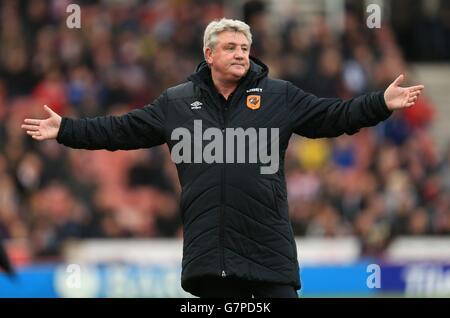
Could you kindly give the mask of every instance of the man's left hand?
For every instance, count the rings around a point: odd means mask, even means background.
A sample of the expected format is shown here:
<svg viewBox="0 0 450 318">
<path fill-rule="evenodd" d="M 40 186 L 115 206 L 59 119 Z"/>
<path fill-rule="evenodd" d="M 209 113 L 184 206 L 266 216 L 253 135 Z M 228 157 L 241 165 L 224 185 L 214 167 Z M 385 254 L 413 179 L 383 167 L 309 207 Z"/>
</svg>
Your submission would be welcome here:
<svg viewBox="0 0 450 318">
<path fill-rule="evenodd" d="M 399 86 L 403 81 L 405 77 L 402 73 L 386 90 L 384 96 L 385 102 L 389 110 L 393 111 L 406 108 L 413 106 L 416 102 L 424 87 L 423 85 L 419 85 L 410 87 L 401 87 Z"/>
</svg>

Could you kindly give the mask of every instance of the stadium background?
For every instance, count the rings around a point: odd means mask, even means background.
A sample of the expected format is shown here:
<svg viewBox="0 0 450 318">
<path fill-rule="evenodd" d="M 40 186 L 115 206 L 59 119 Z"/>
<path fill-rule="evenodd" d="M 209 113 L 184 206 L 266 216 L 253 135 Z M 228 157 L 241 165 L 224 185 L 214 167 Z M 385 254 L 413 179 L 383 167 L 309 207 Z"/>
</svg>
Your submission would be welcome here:
<svg viewBox="0 0 450 318">
<path fill-rule="evenodd" d="M 19 127 L 24 117 L 45 117 L 42 105 L 47 104 L 62 115 L 80 117 L 122 113 L 149 103 L 166 88 L 185 80 L 202 58 L 202 37 L 204 28 L 210 20 L 224 16 L 243 19 L 250 24 L 254 37 L 253 54 L 268 64 L 271 76 L 285 79 L 318 96 L 348 98 L 370 91 L 383 89 L 401 73 L 406 73 L 408 84 L 426 84 L 426 91 L 415 107 L 395 114 L 385 122 L 355 135 L 329 139 L 310 140 L 298 137 L 291 140 L 286 159 L 286 176 L 291 220 L 297 239 L 304 296 L 334 297 L 347 296 L 450 296 L 450 115 L 446 107 L 450 97 L 450 1 L 392 1 L 299 0 L 263 1 L 128 1 L 2 0 L 0 6 L 0 235 L 18 272 L 15 281 L 0 272 L 0 297 L 184 297 L 179 285 L 181 237 L 178 203 L 180 187 L 166 147 L 125 152 L 70 150 L 53 141 L 39 143 L 26 136 Z M 374 3 L 382 7 L 382 26 L 378 29 L 367 28 L 367 6 Z M 81 29 L 68 29 L 66 6 L 75 2 L 81 7 Z M 381 287 L 368 284 L 377 272 L 376 264 L 381 272 Z M 75 280 L 76 276 L 81 278 L 82 289 Z"/>
</svg>

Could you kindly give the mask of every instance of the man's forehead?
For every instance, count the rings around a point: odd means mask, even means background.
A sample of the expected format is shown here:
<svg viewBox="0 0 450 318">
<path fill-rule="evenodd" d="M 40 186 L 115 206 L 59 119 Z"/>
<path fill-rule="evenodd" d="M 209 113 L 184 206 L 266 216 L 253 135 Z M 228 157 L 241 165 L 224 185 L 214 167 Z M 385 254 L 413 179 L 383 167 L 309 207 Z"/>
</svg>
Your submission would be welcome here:
<svg viewBox="0 0 450 318">
<path fill-rule="evenodd" d="M 218 36 L 218 38 L 219 42 L 224 43 L 229 43 L 241 45 L 248 45 L 249 43 L 244 33 L 236 31 L 222 31 Z"/>
</svg>

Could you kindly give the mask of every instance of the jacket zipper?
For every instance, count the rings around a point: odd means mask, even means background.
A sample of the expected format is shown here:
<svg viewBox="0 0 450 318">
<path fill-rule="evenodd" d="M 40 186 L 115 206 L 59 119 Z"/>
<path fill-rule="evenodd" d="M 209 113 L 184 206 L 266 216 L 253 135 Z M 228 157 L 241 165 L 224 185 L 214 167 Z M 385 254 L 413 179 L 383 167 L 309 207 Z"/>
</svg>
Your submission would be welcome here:
<svg viewBox="0 0 450 318">
<path fill-rule="evenodd" d="M 225 146 L 226 144 L 224 141 L 223 146 L 224 161 L 222 165 L 221 178 L 221 200 L 219 216 L 219 260 L 220 276 L 224 279 L 227 275 L 225 270 L 224 257 L 224 214 L 225 206 L 224 208 L 225 200 Z M 222 134 L 225 141 L 226 118 L 226 113 L 225 106 L 221 102 L 217 103 L 217 97 L 220 98 L 220 96 L 214 96 L 210 91 L 206 85 L 201 85 L 207 92 L 212 102 L 218 107 L 220 114 L 220 122 Z"/>
<path fill-rule="evenodd" d="M 224 256 L 224 224 L 225 210 L 226 192 L 225 190 L 226 182 L 225 180 L 226 176 L 226 130 L 228 123 L 228 112 L 240 98 L 244 90 L 245 85 L 241 85 L 230 98 L 222 108 L 222 121 L 223 145 L 223 149 L 224 161 L 222 165 L 222 175 L 221 196 L 222 202 L 221 206 L 219 226 L 220 226 L 220 236 L 219 241 L 220 249 L 219 256 L 220 254 L 221 276 L 222 278 L 226 278 L 227 274 L 225 269 Z"/>
<path fill-rule="evenodd" d="M 225 189 L 226 181 L 225 183 L 226 171 L 226 134 L 225 134 L 228 121 L 228 110 L 231 109 L 235 102 L 240 99 L 240 97 L 244 91 L 245 83 L 242 83 L 241 87 L 232 95 L 230 100 L 224 105 L 219 104 L 221 113 L 223 140 L 223 149 L 224 161 L 222 165 L 221 190 L 221 205 L 219 217 L 219 249 L 220 269 L 221 269 L 220 276 L 225 279 L 227 276 L 224 259 L 224 228 L 225 206 L 226 193 Z M 207 90 L 211 98 L 214 102 L 215 99 Z"/>
<path fill-rule="evenodd" d="M 220 232 L 219 244 L 220 246 L 220 259 L 221 277 L 225 279 L 226 275 L 224 257 L 224 228 L 225 206 L 225 198 L 226 200 L 225 193 L 226 193 L 225 189 L 226 183 L 225 179 L 226 175 L 226 148 L 225 150 L 226 141 L 225 143 L 226 137 L 227 116 L 226 112 L 228 107 L 228 102 L 224 105 L 222 105 L 221 114 L 222 112 L 222 124 L 223 144 L 223 148 L 224 162 L 222 163 L 221 194 L 221 207 L 219 220 Z"/>
</svg>

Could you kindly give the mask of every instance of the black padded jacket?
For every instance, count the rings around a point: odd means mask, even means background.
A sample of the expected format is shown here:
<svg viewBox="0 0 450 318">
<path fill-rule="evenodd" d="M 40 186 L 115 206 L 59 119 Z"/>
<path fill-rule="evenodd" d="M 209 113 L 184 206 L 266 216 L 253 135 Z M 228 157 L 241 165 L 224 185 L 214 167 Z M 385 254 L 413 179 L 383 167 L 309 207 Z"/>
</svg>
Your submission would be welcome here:
<svg viewBox="0 0 450 318">
<path fill-rule="evenodd" d="M 272 156 L 271 143 L 277 138 L 278 169 L 272 173 L 261 173 L 261 167 L 270 165 L 259 157 L 256 162 L 249 160 L 238 163 L 238 159 L 207 162 L 196 157 L 176 164 L 182 191 L 180 205 L 184 232 L 181 287 L 194 295 L 213 278 L 232 278 L 258 282 L 268 282 L 291 285 L 299 290 L 300 282 L 296 245 L 288 214 L 288 205 L 284 171 L 284 156 L 290 137 L 294 133 L 311 138 L 334 137 L 343 134 L 354 134 L 364 127 L 373 126 L 389 117 L 391 113 L 385 104 L 383 92 L 370 93 L 350 100 L 317 97 L 303 91 L 289 82 L 268 78 L 268 68 L 260 61 L 252 57 L 250 70 L 227 101 L 214 88 L 209 67 L 203 61 L 186 82 L 168 89 L 151 104 L 123 115 L 80 119 L 63 118 L 57 139 L 61 143 L 72 148 L 122 150 L 146 148 L 167 143 L 171 152 L 181 140 L 181 134 L 171 134 L 179 127 L 193 135 L 195 127 L 203 132 L 209 128 L 216 128 L 214 132 L 196 143 L 191 138 L 192 154 L 204 151 L 214 137 L 221 138 L 216 131 L 223 132 L 223 141 L 235 129 L 250 133 L 253 128 L 259 141 L 248 139 L 243 145 L 236 142 L 233 153 L 244 150 L 249 157 L 250 147 L 258 147 L 257 154 L 264 149 Z M 224 141 L 223 146 L 223 159 L 232 151 Z M 209 153 L 216 155 L 221 155 L 217 148 Z M 277 129 L 278 135 L 272 134 L 273 129 Z M 258 134 L 265 129 L 267 134 Z"/>
</svg>

